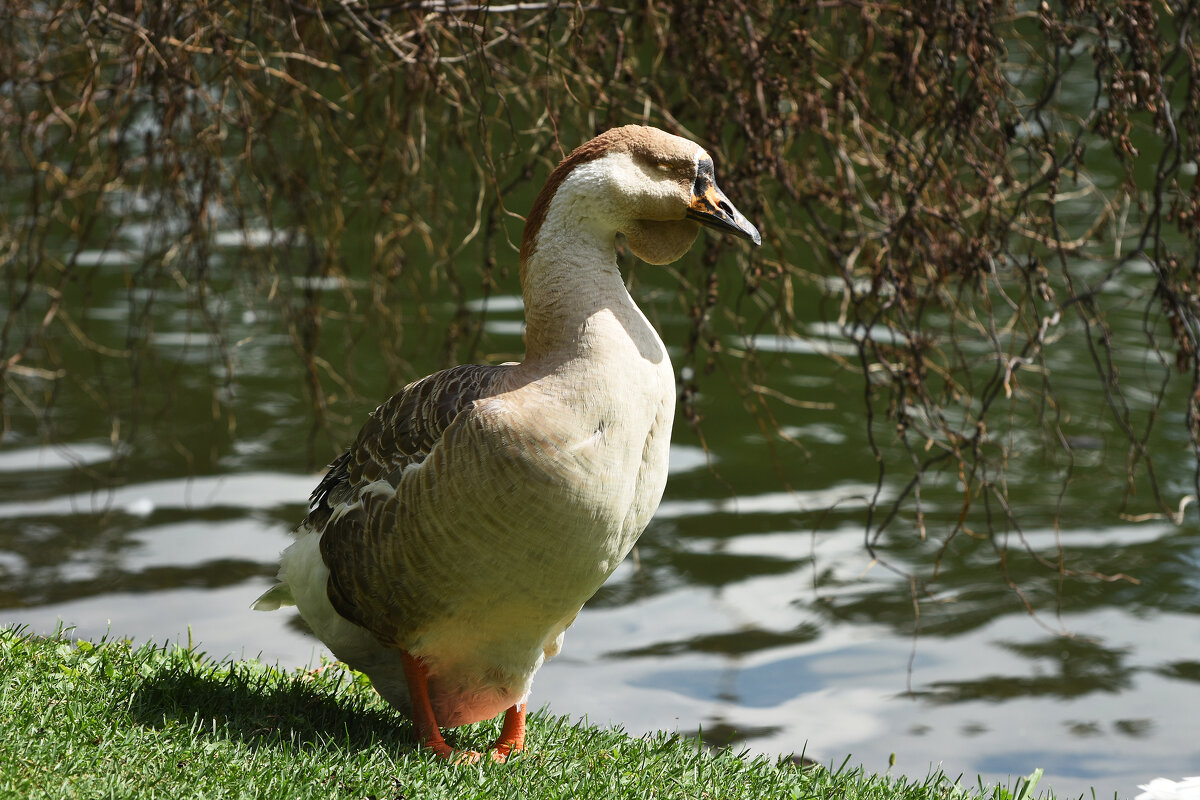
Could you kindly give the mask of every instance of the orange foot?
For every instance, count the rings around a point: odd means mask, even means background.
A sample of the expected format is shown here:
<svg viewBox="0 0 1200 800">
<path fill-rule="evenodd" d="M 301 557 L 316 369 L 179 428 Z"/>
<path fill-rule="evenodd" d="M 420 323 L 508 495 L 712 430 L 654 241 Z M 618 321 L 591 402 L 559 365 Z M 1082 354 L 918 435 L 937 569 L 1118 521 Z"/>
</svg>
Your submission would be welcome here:
<svg viewBox="0 0 1200 800">
<path fill-rule="evenodd" d="M 492 760 L 498 763 L 504 763 L 508 756 L 523 749 L 526 729 L 526 703 L 520 703 L 513 706 L 506 711 L 504 722 L 500 736 L 493 746 L 494 748 L 491 754 Z"/>
<path fill-rule="evenodd" d="M 403 650 L 401 655 L 410 697 L 413 722 L 420 742 L 441 758 L 458 762 L 473 763 L 479 760 L 482 754 L 472 751 L 455 751 L 444 741 L 433 713 L 428 693 L 428 674 L 423 662 Z"/>
<path fill-rule="evenodd" d="M 428 693 L 428 675 L 426 667 L 419 659 L 402 650 L 401 655 L 410 697 L 413 721 L 422 746 L 431 750 L 439 757 L 457 763 L 476 763 L 483 755 L 475 751 L 456 751 L 447 744 L 441 734 L 434 715 Z M 522 703 L 507 709 L 500 737 L 494 745 L 491 757 L 496 763 L 503 763 L 508 756 L 523 749 L 526 723 L 526 705 Z"/>
</svg>

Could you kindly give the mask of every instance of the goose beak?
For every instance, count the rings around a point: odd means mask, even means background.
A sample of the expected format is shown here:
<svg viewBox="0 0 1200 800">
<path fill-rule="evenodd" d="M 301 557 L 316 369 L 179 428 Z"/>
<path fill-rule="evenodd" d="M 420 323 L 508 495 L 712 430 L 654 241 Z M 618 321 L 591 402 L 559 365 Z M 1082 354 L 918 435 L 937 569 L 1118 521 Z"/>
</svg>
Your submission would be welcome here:
<svg viewBox="0 0 1200 800">
<path fill-rule="evenodd" d="M 686 216 L 696 222 L 719 231 L 730 233 L 750 241 L 757 245 L 761 245 L 761 237 L 759 231 L 738 211 L 724 194 L 716 185 L 710 172 L 704 170 L 697 176 L 693 189 L 693 194 Z"/>
</svg>

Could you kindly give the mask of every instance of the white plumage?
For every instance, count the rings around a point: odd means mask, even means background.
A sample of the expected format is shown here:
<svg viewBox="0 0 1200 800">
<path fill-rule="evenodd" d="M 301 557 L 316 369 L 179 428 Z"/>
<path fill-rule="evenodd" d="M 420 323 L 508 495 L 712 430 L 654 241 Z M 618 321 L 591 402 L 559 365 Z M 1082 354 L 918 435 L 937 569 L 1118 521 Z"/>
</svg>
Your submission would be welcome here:
<svg viewBox="0 0 1200 800">
<path fill-rule="evenodd" d="M 1200 776 L 1184 778 L 1178 782 L 1165 778 L 1157 778 L 1144 785 L 1138 785 L 1144 791 L 1137 795 L 1135 800 L 1200 800 Z"/>
</svg>

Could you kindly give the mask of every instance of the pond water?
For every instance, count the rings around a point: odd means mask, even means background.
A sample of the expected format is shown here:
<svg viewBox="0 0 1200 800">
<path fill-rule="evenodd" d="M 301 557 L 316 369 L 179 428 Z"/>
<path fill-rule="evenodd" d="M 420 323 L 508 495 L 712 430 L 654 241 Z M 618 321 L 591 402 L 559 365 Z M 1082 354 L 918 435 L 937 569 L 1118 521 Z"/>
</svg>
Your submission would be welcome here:
<svg viewBox="0 0 1200 800">
<path fill-rule="evenodd" d="M 801 402 L 778 407 L 778 424 L 801 448 L 766 438 L 729 382 L 717 375 L 701 383 L 704 443 L 683 422 L 677 423 L 667 496 L 636 551 L 589 604 L 567 636 L 563 653 L 538 674 L 531 703 L 637 733 L 660 729 L 701 734 L 707 742 L 867 767 L 921 777 L 939 763 L 949 774 L 1005 782 L 1041 767 L 1058 795 L 1132 796 L 1136 784 L 1159 775 L 1178 777 L 1200 770 L 1200 555 L 1194 512 L 1181 526 L 1163 519 L 1125 520 L 1117 514 L 1120 486 L 1101 465 L 1121 460 L 1121 441 L 1104 429 L 1084 431 L 1070 489 L 1061 498 L 1054 465 L 1012 471 L 1007 486 L 1031 523 L 1008 544 L 1016 553 L 1028 548 L 1082 571 L 1133 576 L 1139 582 L 1068 578 L 1013 557 L 1010 576 L 1039 612 L 1033 617 L 996 565 L 996 541 L 961 536 L 944 555 L 938 578 L 916 604 L 905 571 L 927 574 L 962 501 L 951 479 L 926 491 L 929 541 L 899 529 L 880 545 L 888 566 L 874 562 L 864 546 L 864 515 L 877 473 L 866 440 L 860 380 L 825 356 L 847 347 L 812 300 L 808 338 L 757 337 L 753 345 L 772 358 L 771 383 Z M 220 334 L 208 331 L 185 293 L 160 292 L 152 307 L 142 306 L 131 283 L 144 230 L 127 222 L 113 247 L 81 254 L 87 303 L 82 328 L 94 342 L 124 342 L 137 309 L 148 329 L 150 354 L 137 366 L 95 366 L 94 352 L 69 356 L 88 381 L 64 378 L 45 417 L 38 411 L 52 382 L 33 376 L 13 378 L 5 403 L 12 427 L 0 443 L 0 622 L 46 633 L 65 623 L 81 638 L 130 637 L 137 641 L 188 641 L 217 658 L 254 656 L 289 667 L 317 662 L 326 653 L 291 613 L 253 614 L 248 606 L 271 582 L 277 560 L 332 449 L 312 455 L 313 415 L 295 345 L 278 313 L 229 275 L 238 253 L 290 245 L 269 231 L 216 231 L 212 278 L 228 288 L 210 297 Z M 390 335 L 383 328 L 362 330 L 355 352 L 358 397 L 342 399 L 333 437 L 344 444 L 370 409 L 391 391 L 375 340 Z M 669 296 L 670 273 L 636 266 L 636 293 L 678 358 L 688 325 Z M 1104 403 L 1086 360 L 1065 351 L 1051 356 L 1061 399 L 1084 418 Z M 520 353 L 521 308 L 514 284 L 486 303 L 488 342 L 493 352 Z M 1179 447 L 1164 484 L 1174 498 L 1186 493 L 1192 467 L 1181 415 L 1163 421 L 1165 447 Z M 137 430 L 118 429 L 99 390 L 111 393 L 111 404 L 141 408 Z M 334 281 L 307 288 L 328 293 L 331 306 L 366 287 Z M 434 367 L 432 349 L 414 343 L 408 352 L 414 377 Z M 1128 339 L 1129 372 L 1140 363 L 1137 322 L 1131 320 Z M 450 315 L 450 299 L 425 298 L 434 319 Z M 883 492 L 899 492 L 907 475 L 892 474 Z M 214 382 L 226 407 L 214 410 Z"/>
</svg>

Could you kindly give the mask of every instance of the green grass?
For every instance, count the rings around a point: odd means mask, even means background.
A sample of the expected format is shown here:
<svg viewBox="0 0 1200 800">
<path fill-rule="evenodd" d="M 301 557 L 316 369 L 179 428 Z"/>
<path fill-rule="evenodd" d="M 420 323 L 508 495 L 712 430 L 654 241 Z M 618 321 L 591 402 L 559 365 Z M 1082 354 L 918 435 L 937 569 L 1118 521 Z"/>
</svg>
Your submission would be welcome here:
<svg viewBox="0 0 1200 800">
<path fill-rule="evenodd" d="M 598 728 L 541 712 L 531 717 L 527 750 L 506 764 L 449 765 L 416 748 L 410 724 L 375 694 L 366 678 L 334 664 L 321 671 L 283 671 L 255 661 L 217 662 L 185 647 L 131 646 L 127 641 L 92 642 L 30 636 L 16 629 L 0 629 L 0 798 L 372 798 L 388 800 L 427 798 L 728 798 L 985 798 L 1021 800 L 1030 796 L 1037 776 L 1012 788 L 975 786 L 969 793 L 940 772 L 918 782 L 845 768 L 798 767 L 789 759 L 774 760 L 706 750 L 694 740 L 663 733 L 635 739 L 618 730 Z M 499 734 L 497 721 L 447 731 L 449 743 L 479 748 Z"/>
</svg>

